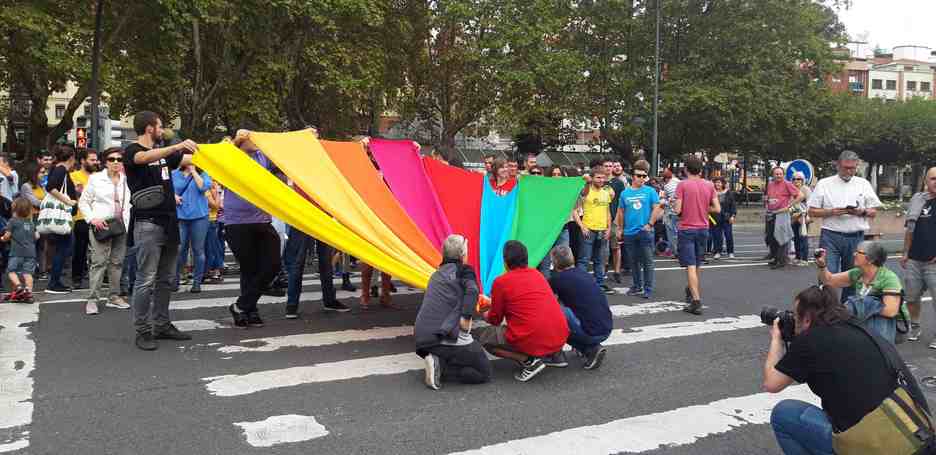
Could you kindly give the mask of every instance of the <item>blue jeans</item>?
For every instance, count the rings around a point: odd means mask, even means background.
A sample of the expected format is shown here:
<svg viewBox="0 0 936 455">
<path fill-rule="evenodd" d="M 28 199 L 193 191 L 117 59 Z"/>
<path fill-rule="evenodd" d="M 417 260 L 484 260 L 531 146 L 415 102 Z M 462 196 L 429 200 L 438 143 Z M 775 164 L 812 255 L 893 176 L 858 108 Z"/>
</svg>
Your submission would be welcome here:
<svg viewBox="0 0 936 455">
<path fill-rule="evenodd" d="M 49 234 L 49 240 L 54 246 L 54 254 L 50 272 L 49 287 L 57 286 L 64 287 L 62 280 L 63 269 L 67 258 L 71 256 L 72 242 L 72 234 L 65 235 Z"/>
<path fill-rule="evenodd" d="M 864 234 L 862 231 L 845 234 L 833 231 L 822 229 L 819 242 L 821 248 L 826 249 L 826 260 L 828 269 L 830 273 L 838 273 L 849 270 L 853 267 L 854 253 L 858 244 L 864 240 Z M 843 303 L 851 296 L 855 294 L 854 288 L 849 287 L 843 289 L 841 293 L 841 300 Z"/>
<path fill-rule="evenodd" d="M 191 246 L 194 265 L 193 270 L 193 286 L 197 286 L 201 284 L 205 273 L 206 255 L 205 245 L 210 223 L 207 216 L 202 218 L 191 220 L 179 220 L 180 238 L 180 247 L 174 283 L 178 284 L 183 268 L 187 261 L 189 248 Z"/>
<path fill-rule="evenodd" d="M 548 280 L 551 275 L 550 269 L 551 265 L 551 248 L 537 268 L 544 276 Z M 559 235 L 552 248 L 562 245 L 568 246 L 570 241 L 569 238 L 569 231 L 567 226 L 563 226 L 562 230 L 560 231 Z"/>
<path fill-rule="evenodd" d="M 218 234 L 218 223 L 216 222 L 209 222 L 209 226 L 205 242 L 206 260 L 206 268 L 209 270 L 213 270 L 222 269 L 224 266 L 224 246 L 222 241 Z"/>
<path fill-rule="evenodd" d="M 283 265 L 288 274 L 287 301 L 287 306 L 298 306 L 301 292 L 304 270 L 307 254 L 312 242 L 316 242 L 316 246 L 318 258 L 319 273 L 323 295 L 323 303 L 333 303 L 337 301 L 334 283 L 334 273 L 331 260 L 332 252 L 331 247 L 323 242 L 314 239 L 298 229 L 288 226 L 287 231 L 287 239 L 283 255 Z"/>
<path fill-rule="evenodd" d="M 896 319 L 882 316 L 880 313 L 884 308 L 884 304 L 880 298 L 872 296 L 861 297 L 857 295 L 852 295 L 844 304 L 859 322 L 867 329 L 875 332 L 888 341 L 895 344 L 896 334 Z"/>
<path fill-rule="evenodd" d="M 726 254 L 734 254 L 733 225 L 726 220 L 722 220 L 720 223 L 710 228 L 713 244 L 713 249 L 714 253 L 722 254 L 724 248 Z"/>
<path fill-rule="evenodd" d="M 586 273 L 589 262 L 593 262 L 594 275 L 598 285 L 603 285 L 605 278 L 605 268 L 609 246 L 605 231 L 597 231 L 589 230 L 586 238 L 584 231 L 581 239 L 580 256 L 577 261 L 577 266 Z"/>
<path fill-rule="evenodd" d="M 569 329 L 569 336 L 566 343 L 583 354 L 589 353 L 609 337 L 610 333 L 602 335 L 590 335 L 585 332 L 581 325 L 580 321 L 574 313 L 569 307 L 561 306 L 565 315 Z"/>
<path fill-rule="evenodd" d="M 809 252 L 808 235 L 801 235 L 802 223 L 798 222 L 794 222 L 792 225 L 794 236 L 794 243 L 796 259 L 805 261 L 809 259 Z"/>
<path fill-rule="evenodd" d="M 129 295 L 133 293 L 136 274 L 137 262 L 136 258 L 137 254 L 137 246 L 135 245 L 127 248 L 126 254 L 123 265 L 120 285 L 121 293 Z"/>
<path fill-rule="evenodd" d="M 642 231 L 634 235 L 624 235 L 624 242 L 629 253 L 634 289 L 641 289 L 648 295 L 653 291 L 654 284 L 653 233 L 645 230 L 640 230 Z"/>
<path fill-rule="evenodd" d="M 827 416 L 823 410 L 811 404 L 797 400 L 783 400 L 776 405 L 772 411 L 770 421 L 779 445 L 785 455 L 833 455 L 832 432 L 832 426 Z"/>
<path fill-rule="evenodd" d="M 674 255 L 678 255 L 678 226 L 679 216 L 675 214 L 671 213 L 666 216 L 664 225 L 665 224 L 667 235 L 667 242 L 671 251 Z"/>
</svg>

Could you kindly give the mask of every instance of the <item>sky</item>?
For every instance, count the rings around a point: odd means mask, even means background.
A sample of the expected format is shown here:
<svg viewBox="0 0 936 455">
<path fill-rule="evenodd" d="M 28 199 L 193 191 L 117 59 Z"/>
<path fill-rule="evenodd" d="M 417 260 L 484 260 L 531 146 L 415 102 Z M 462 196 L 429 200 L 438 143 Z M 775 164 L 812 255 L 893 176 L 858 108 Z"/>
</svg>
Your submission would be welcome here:
<svg viewBox="0 0 936 455">
<path fill-rule="evenodd" d="M 936 49 L 936 28 L 933 23 L 936 18 L 936 0 L 852 0 L 852 6 L 847 10 L 840 11 L 839 16 L 853 40 L 863 38 L 863 34 L 867 33 L 867 39 L 872 49 L 876 45 L 886 49 L 902 45 L 922 45 Z"/>
</svg>

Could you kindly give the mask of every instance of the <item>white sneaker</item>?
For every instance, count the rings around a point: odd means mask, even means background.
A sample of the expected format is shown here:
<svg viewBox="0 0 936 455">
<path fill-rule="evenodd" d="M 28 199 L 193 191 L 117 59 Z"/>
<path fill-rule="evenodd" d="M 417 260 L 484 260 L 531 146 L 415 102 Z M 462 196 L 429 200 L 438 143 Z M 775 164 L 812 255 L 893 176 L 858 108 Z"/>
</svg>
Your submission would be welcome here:
<svg viewBox="0 0 936 455">
<path fill-rule="evenodd" d="M 99 314 L 99 310 L 98 307 L 97 302 L 93 300 L 89 300 L 86 304 L 85 311 L 87 315 L 95 315 Z"/>
<path fill-rule="evenodd" d="M 111 296 L 105 305 L 107 307 L 115 308 L 120 309 L 129 309 L 130 305 L 122 298 L 118 296 Z"/>
<path fill-rule="evenodd" d="M 729 256 L 729 258 L 734 259 L 735 259 L 735 255 L 734 253 L 730 253 Z"/>
<path fill-rule="evenodd" d="M 714 259 L 721 259 L 721 255 L 720 253 L 716 253 L 714 256 Z"/>
<path fill-rule="evenodd" d="M 425 378 L 424 380 L 427 387 L 433 390 L 439 390 L 441 387 L 441 363 L 439 358 L 433 354 L 429 354 L 424 357 L 425 367 Z"/>
</svg>

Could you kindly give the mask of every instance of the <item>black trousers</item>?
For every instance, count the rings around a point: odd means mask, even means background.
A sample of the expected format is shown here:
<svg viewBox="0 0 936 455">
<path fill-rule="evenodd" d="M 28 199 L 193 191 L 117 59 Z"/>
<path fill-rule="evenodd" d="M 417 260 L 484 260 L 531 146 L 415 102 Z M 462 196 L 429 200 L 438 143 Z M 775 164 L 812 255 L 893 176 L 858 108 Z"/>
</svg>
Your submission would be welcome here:
<svg viewBox="0 0 936 455">
<path fill-rule="evenodd" d="M 484 350 L 478 342 L 474 341 L 470 345 L 460 346 L 437 345 L 417 352 L 422 358 L 431 353 L 439 357 L 442 368 L 442 381 L 456 381 L 466 384 L 478 384 L 490 382 L 492 374 L 492 366 L 486 355 Z"/>
<path fill-rule="evenodd" d="M 257 303 L 261 296 L 264 288 L 269 285 L 281 268 L 280 245 L 280 237 L 270 223 L 258 223 L 256 224 L 243 224 L 227 225 L 225 229 L 227 242 L 240 266 L 240 288 L 241 294 L 236 303 L 238 309 L 246 313 L 257 313 Z"/>
<path fill-rule="evenodd" d="M 76 286 L 85 278 L 88 273 L 89 229 L 89 224 L 84 220 L 80 220 L 75 222 L 73 229 L 74 237 L 74 242 L 72 260 L 72 283 Z"/>
<path fill-rule="evenodd" d="M 770 216 L 766 218 L 765 229 L 765 239 L 770 249 L 770 253 L 772 257 L 772 260 L 780 264 L 787 264 L 789 261 L 785 245 L 781 245 L 776 241 L 774 233 L 775 229 L 775 223 L 776 217 Z"/>
</svg>

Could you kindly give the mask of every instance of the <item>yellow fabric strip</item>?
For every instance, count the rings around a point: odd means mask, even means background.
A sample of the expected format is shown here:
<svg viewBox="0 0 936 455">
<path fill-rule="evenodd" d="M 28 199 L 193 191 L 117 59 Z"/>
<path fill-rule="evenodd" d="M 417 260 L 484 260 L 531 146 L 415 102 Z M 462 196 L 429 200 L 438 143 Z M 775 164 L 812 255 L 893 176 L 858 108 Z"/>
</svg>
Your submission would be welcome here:
<svg viewBox="0 0 936 455">
<path fill-rule="evenodd" d="M 417 288 L 426 289 L 430 274 L 422 270 L 418 270 L 410 263 L 402 260 L 373 245 L 325 213 L 274 176 L 229 141 L 216 144 L 200 144 L 193 161 L 195 165 L 203 169 L 221 184 L 262 210 L 307 234 L 382 270 Z"/>
<path fill-rule="evenodd" d="M 251 132 L 249 138 L 267 157 L 324 210 L 345 226 L 384 252 L 396 258 L 418 271 L 429 275 L 435 271 L 435 267 L 429 264 L 393 232 L 367 204 L 333 162 L 311 129 L 284 133 L 271 133 Z M 385 272 L 392 273 L 375 264 L 371 265 Z"/>
</svg>

